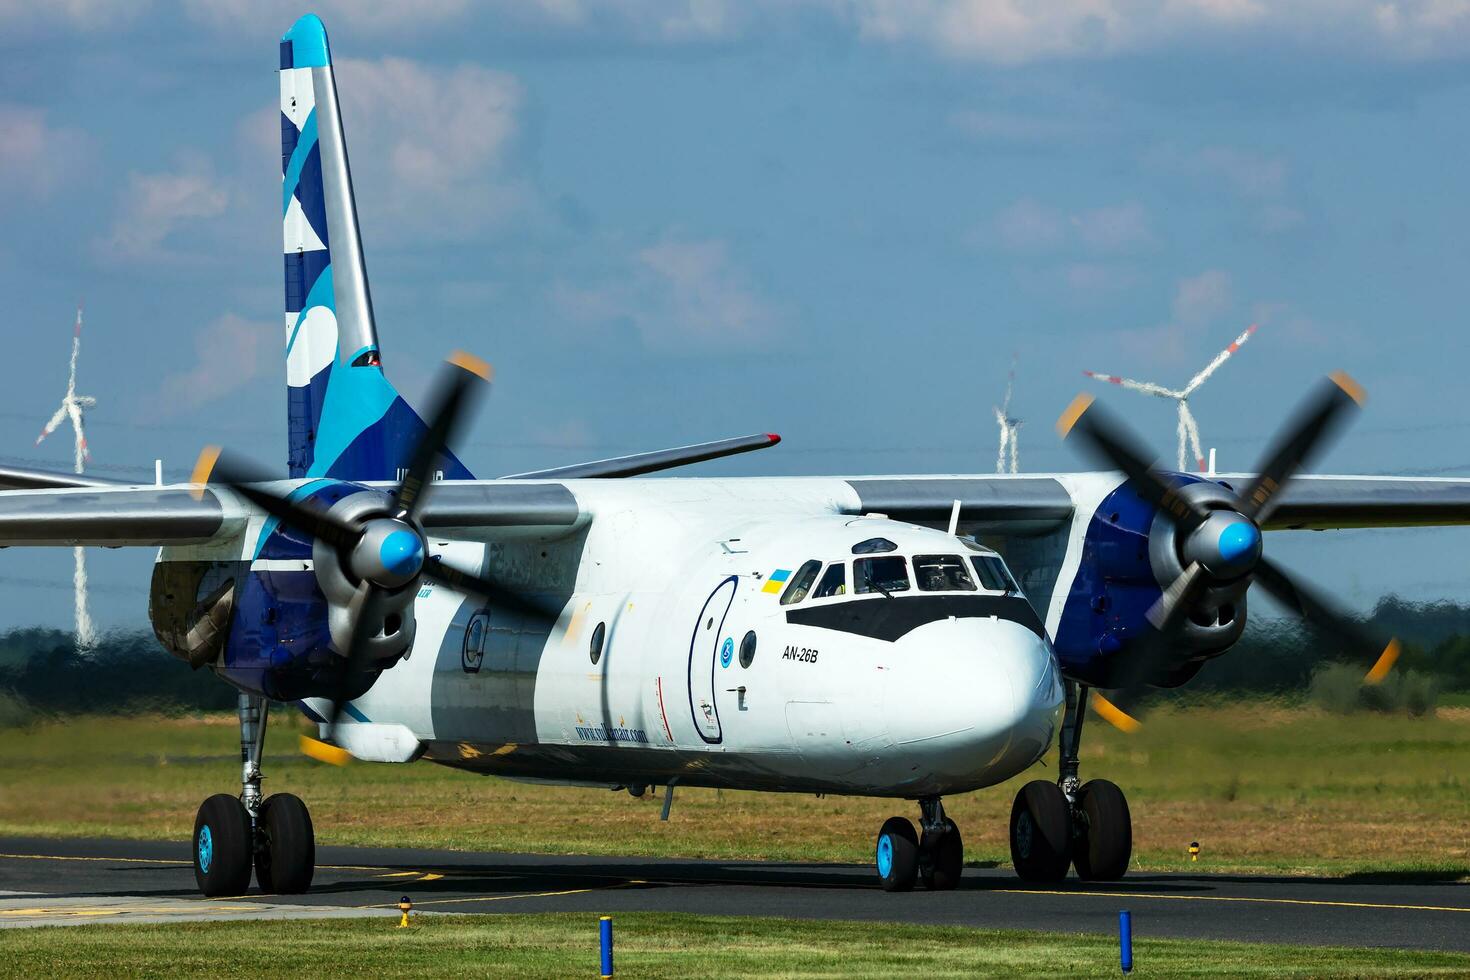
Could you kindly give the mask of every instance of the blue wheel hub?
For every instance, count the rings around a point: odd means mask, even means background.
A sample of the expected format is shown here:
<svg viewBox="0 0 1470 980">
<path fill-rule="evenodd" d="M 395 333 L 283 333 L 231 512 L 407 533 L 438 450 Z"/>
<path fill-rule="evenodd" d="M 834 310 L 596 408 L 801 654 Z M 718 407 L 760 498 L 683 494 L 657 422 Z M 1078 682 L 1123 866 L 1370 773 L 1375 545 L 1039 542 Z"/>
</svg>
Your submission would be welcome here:
<svg viewBox="0 0 1470 980">
<path fill-rule="evenodd" d="M 876 856 L 876 866 L 881 877 L 888 878 L 892 870 L 894 847 L 890 835 L 885 833 L 880 835 L 877 845 Z"/>
<path fill-rule="evenodd" d="M 212 864 L 213 852 L 212 835 L 209 826 L 205 825 L 200 830 L 197 846 L 197 858 L 200 871 L 207 875 Z"/>
</svg>

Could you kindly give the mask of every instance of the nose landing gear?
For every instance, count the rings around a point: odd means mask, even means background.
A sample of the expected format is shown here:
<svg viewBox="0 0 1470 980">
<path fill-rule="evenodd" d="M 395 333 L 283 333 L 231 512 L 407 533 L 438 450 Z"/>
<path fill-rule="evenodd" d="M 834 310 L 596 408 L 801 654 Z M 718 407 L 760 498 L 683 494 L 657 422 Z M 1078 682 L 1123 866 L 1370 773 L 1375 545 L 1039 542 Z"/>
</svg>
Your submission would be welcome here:
<svg viewBox="0 0 1470 980">
<path fill-rule="evenodd" d="M 904 817 L 890 817 L 882 826 L 876 842 L 875 866 L 884 891 L 910 891 L 919 880 L 927 890 L 950 890 L 957 887 L 963 864 L 963 845 L 961 835 L 953 820 L 946 817 L 939 796 L 920 799 L 922 835 L 916 834 L 912 823 Z"/>
<path fill-rule="evenodd" d="M 1125 875 L 1132 852 L 1131 815 L 1122 790 L 1105 778 L 1079 782 L 1079 751 L 1089 689 L 1068 680 L 1065 685 L 1066 707 L 1059 742 L 1060 753 L 1059 778 L 1056 784 L 1038 780 L 1025 785 L 1015 799 L 1011 819 L 1011 851 L 1015 869 L 1022 881 L 1057 882 L 1065 878 L 1070 863 L 1081 879 L 1114 882 Z"/>
<path fill-rule="evenodd" d="M 201 892 L 208 897 L 239 895 L 248 890 L 252 867 L 262 892 L 281 894 L 303 893 L 308 889 L 314 872 L 314 834 L 307 806 L 296 796 L 284 793 L 262 798 L 260 765 L 269 704 L 264 698 L 241 693 L 238 703 L 242 765 L 242 791 L 239 799 L 222 793 L 208 798 L 197 812 L 193 838 L 193 859 L 196 882 Z"/>
</svg>

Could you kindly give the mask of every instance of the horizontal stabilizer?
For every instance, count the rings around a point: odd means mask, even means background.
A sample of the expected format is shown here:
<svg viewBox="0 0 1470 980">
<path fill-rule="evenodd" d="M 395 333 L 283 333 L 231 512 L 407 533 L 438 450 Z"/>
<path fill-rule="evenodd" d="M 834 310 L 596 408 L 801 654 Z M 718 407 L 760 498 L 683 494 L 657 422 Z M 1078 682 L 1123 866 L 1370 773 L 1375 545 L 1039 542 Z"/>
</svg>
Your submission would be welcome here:
<svg viewBox="0 0 1470 980">
<path fill-rule="evenodd" d="M 771 447 L 780 442 L 780 436 L 773 433 L 763 433 L 620 457 L 512 475 L 504 479 L 564 479 L 632 477 Z"/>
<path fill-rule="evenodd" d="M 73 488 L 92 488 L 129 485 L 117 482 L 79 474 L 65 473 L 0 466 L 0 490 L 19 490 Z"/>
</svg>

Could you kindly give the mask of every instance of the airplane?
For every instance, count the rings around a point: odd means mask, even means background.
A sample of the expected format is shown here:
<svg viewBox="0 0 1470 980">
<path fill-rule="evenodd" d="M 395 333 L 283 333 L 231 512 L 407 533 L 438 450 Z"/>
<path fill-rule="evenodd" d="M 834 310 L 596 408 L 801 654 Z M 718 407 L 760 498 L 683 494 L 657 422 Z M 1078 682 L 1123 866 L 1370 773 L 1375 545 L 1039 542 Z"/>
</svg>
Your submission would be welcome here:
<svg viewBox="0 0 1470 980">
<path fill-rule="evenodd" d="M 307 804 L 290 793 L 262 794 L 262 764 L 270 703 L 293 705 L 319 726 L 301 748 L 321 761 L 430 762 L 480 774 L 645 792 L 663 786 L 665 813 L 680 785 L 915 800 L 920 824 L 896 815 L 880 825 L 873 847 L 875 877 L 884 890 L 955 889 L 963 872 L 963 840 L 942 799 L 996 785 L 1026 771 L 1058 742 L 1059 777 L 1026 783 L 1012 803 L 1009 848 L 1023 881 L 1116 880 L 1129 870 L 1132 819 L 1123 790 L 1106 779 L 1081 780 L 1079 753 L 1088 708 L 1124 729 L 1137 724 L 1136 692 L 1184 683 L 1241 637 L 1253 582 L 1329 633 L 1381 679 L 1397 654 L 1264 554 L 1263 530 L 1470 524 L 1470 480 L 1300 475 L 1364 398 L 1355 382 L 1339 374 L 1313 394 L 1252 475 L 1168 472 L 1116 418 L 1081 396 L 1058 426 L 1108 467 L 1084 473 L 760 478 L 645 477 L 693 463 L 772 447 L 780 438 L 761 434 L 490 479 L 476 479 L 451 447 L 492 374 L 483 360 L 457 353 L 423 416 L 400 397 L 383 372 L 327 35 L 319 18 L 307 14 L 280 40 L 288 451 L 285 478 L 218 449 L 206 449 L 189 483 L 150 487 L 11 467 L 0 471 L 0 546 L 156 548 L 148 615 L 162 647 L 238 689 L 241 792 L 211 795 L 197 811 L 191 843 L 197 887 L 208 897 L 244 892 L 304 893 L 314 877 L 315 834 Z"/>
</svg>

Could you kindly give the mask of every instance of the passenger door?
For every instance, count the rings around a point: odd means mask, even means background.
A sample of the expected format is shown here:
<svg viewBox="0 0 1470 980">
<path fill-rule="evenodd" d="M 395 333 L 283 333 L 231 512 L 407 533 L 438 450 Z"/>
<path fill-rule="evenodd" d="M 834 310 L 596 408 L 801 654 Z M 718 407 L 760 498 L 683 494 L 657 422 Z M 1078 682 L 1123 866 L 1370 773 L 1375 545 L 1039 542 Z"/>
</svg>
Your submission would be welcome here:
<svg viewBox="0 0 1470 980">
<path fill-rule="evenodd" d="M 722 582 L 707 598 L 694 624 L 689 647 L 688 676 L 689 705 L 695 726 L 703 741 L 709 744 L 719 744 L 723 738 L 715 697 L 716 674 L 724 632 L 725 620 L 736 593 L 739 578 L 732 576 Z"/>
</svg>

